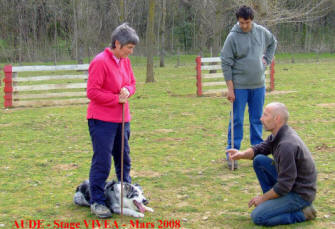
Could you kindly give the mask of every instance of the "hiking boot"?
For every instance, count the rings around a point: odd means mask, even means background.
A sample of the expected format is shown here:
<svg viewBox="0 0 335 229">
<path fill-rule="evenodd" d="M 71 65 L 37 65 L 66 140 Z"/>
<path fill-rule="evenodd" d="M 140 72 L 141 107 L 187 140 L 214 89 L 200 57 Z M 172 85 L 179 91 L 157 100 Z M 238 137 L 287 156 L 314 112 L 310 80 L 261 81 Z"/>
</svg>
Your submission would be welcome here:
<svg viewBox="0 0 335 229">
<path fill-rule="evenodd" d="M 104 205 L 96 203 L 94 203 L 90 206 L 91 210 L 91 213 L 96 215 L 97 217 L 102 218 L 108 218 L 112 217 L 112 214 L 109 208 L 108 208 Z"/>
<path fill-rule="evenodd" d="M 306 219 L 306 221 L 308 220 L 312 220 L 316 218 L 317 214 L 316 213 L 315 207 L 314 209 L 313 205 L 311 205 L 306 207 L 302 210 Z"/>
<path fill-rule="evenodd" d="M 232 170 L 232 161 L 231 160 L 227 160 L 227 163 L 229 170 Z M 238 164 L 237 160 L 234 160 L 234 170 L 237 170 L 238 168 Z"/>
</svg>

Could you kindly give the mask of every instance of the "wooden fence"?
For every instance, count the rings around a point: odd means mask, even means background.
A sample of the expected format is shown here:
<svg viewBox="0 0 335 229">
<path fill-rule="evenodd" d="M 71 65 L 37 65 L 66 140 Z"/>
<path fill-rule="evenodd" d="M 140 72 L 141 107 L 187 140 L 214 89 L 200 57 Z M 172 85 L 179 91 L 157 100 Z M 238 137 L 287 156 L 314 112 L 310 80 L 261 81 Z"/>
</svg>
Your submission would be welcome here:
<svg viewBox="0 0 335 229">
<path fill-rule="evenodd" d="M 222 72 L 221 61 L 220 57 L 203 58 L 199 56 L 196 58 L 196 62 L 197 94 L 199 96 L 208 96 L 212 95 L 221 96 L 225 96 L 227 92 L 226 81 L 225 83 L 224 77 Z M 266 82 L 267 86 L 266 87 L 268 91 L 273 91 L 275 86 L 274 84 L 275 78 L 274 79 L 275 68 L 274 70 L 275 64 L 274 59 L 270 65 L 270 69 L 267 69 L 265 73 L 266 75 Z"/>
<path fill-rule="evenodd" d="M 45 106 L 64 105 L 86 103 L 89 101 L 86 97 L 86 83 L 88 76 L 88 64 L 83 64 L 81 65 L 69 65 L 47 66 L 16 66 L 6 65 L 3 70 L 5 75 L 4 82 L 4 108 L 39 106 Z"/>
</svg>

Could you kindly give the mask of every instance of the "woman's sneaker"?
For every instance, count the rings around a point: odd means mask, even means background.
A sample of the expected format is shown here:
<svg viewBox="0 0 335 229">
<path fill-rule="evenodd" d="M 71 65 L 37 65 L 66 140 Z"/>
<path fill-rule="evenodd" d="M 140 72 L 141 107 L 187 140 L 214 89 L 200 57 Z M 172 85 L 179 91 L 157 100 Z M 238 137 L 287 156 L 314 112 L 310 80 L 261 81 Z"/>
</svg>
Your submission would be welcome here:
<svg viewBox="0 0 335 229">
<path fill-rule="evenodd" d="M 102 218 L 108 218 L 112 217 L 112 214 L 109 208 L 108 208 L 104 205 L 96 203 L 94 203 L 90 206 L 91 210 L 91 213 L 96 215 L 97 217 Z"/>
</svg>

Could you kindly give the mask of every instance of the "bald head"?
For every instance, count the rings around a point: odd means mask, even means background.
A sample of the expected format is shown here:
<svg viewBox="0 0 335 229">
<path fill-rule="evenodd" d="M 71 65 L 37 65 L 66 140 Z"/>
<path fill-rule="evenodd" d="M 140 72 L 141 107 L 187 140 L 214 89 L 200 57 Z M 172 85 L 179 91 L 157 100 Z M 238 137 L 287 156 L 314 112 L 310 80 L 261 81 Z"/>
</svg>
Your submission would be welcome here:
<svg viewBox="0 0 335 229">
<path fill-rule="evenodd" d="M 288 124 L 287 123 L 289 117 L 289 113 L 286 106 L 282 103 L 278 102 L 273 102 L 269 104 L 265 107 L 270 108 L 271 115 L 272 114 L 275 118 L 275 116 L 280 117 L 284 124 Z"/>
</svg>

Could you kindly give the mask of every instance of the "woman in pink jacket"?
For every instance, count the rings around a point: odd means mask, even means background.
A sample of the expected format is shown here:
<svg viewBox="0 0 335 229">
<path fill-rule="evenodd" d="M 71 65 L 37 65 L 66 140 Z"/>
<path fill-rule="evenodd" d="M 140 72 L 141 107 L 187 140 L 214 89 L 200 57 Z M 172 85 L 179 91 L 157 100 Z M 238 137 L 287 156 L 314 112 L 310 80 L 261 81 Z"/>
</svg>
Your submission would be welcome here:
<svg viewBox="0 0 335 229">
<path fill-rule="evenodd" d="M 130 135 L 130 116 L 128 98 L 134 94 L 136 89 L 136 82 L 128 55 L 132 54 L 135 46 L 139 41 L 139 37 L 134 29 L 124 23 L 116 28 L 113 32 L 111 46 L 107 48 L 96 56 L 91 62 L 88 70 L 89 74 L 87 85 L 87 96 L 90 100 L 87 111 L 88 124 L 94 152 L 92 159 L 89 177 L 91 198 L 91 212 L 101 218 L 108 218 L 112 215 L 105 203 L 104 187 L 110 172 L 111 164 L 111 156 L 113 156 L 115 170 L 119 181 L 121 178 L 121 140 L 122 115 L 122 103 L 125 107 L 125 115 L 124 119 L 125 123 L 124 150 L 124 181 L 131 183 L 130 170 L 131 166 L 130 153 L 128 142 Z"/>
</svg>

